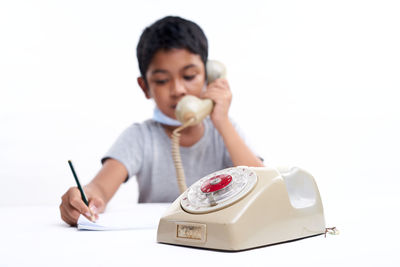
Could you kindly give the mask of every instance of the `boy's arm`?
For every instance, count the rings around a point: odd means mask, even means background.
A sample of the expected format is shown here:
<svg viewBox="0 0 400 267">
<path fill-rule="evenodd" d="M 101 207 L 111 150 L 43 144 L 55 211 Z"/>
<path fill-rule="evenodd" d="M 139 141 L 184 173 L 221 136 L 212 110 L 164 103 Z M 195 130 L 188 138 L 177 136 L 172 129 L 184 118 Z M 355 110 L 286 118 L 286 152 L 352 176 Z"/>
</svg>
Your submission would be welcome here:
<svg viewBox="0 0 400 267">
<path fill-rule="evenodd" d="M 239 134 L 231 122 L 228 117 L 228 119 L 224 121 L 219 123 L 218 128 L 216 127 L 218 131 L 221 135 L 224 141 L 226 147 L 230 155 L 232 162 L 234 166 L 245 166 L 260 167 L 264 166 L 260 159 L 252 152 L 244 141 Z"/>
<path fill-rule="evenodd" d="M 214 104 L 213 112 L 210 116 L 214 125 L 222 137 L 229 153 L 234 166 L 238 166 L 242 165 L 247 166 L 259 167 L 263 166 L 261 161 L 247 146 L 232 124 L 228 116 L 228 112 L 230 107 L 232 96 L 229 85 L 226 79 L 218 79 L 209 85 L 206 91 L 203 95 L 203 98 L 209 98 L 213 100 Z"/>
<path fill-rule="evenodd" d="M 128 175 L 128 172 L 123 164 L 116 160 L 109 157 L 104 163 L 100 171 L 95 177 L 89 184 L 85 186 L 85 189 L 89 190 L 93 192 L 98 196 L 101 197 L 105 204 L 106 205 L 118 189 L 121 184 L 125 181 Z"/>
</svg>

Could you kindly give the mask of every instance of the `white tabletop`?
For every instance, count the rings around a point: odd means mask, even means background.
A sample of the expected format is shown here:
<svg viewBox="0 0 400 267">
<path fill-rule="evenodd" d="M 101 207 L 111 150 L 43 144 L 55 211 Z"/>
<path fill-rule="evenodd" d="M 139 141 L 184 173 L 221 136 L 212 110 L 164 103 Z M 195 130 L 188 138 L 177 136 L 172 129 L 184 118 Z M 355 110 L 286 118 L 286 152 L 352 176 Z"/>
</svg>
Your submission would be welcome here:
<svg viewBox="0 0 400 267">
<path fill-rule="evenodd" d="M 249 264 L 253 266 L 339 266 L 348 265 L 379 266 L 400 266 L 399 258 L 395 257 L 397 252 L 395 236 L 398 236 L 398 215 L 392 209 L 400 210 L 400 204 L 393 201 L 399 199 L 378 199 L 371 198 L 368 203 L 354 202 L 350 203 L 337 214 L 331 214 L 329 218 L 336 217 L 337 227 L 341 230 L 341 234 L 337 236 L 318 236 L 297 241 L 240 252 L 224 252 L 160 244 L 156 242 L 156 229 L 113 231 L 80 231 L 63 223 L 60 218 L 57 206 L 45 207 L 0 207 L 0 220 L 0 266 L 162 266 L 216 266 L 220 264 L 224 266 L 245 266 Z M 382 203 L 388 204 L 382 207 Z"/>
</svg>

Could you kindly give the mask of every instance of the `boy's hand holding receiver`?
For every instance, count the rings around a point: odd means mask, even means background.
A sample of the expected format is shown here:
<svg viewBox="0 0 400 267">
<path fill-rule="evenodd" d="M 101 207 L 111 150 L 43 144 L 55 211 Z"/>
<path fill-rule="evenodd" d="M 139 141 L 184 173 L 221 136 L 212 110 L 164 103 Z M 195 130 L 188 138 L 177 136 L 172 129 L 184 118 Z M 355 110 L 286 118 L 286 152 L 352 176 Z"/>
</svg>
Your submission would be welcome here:
<svg viewBox="0 0 400 267">
<path fill-rule="evenodd" d="M 214 107 L 210 117 L 214 125 L 219 132 L 223 124 L 228 122 L 229 120 L 228 114 L 232 99 L 232 94 L 227 80 L 223 78 L 219 78 L 207 86 L 207 90 L 202 94 L 202 98 L 208 98 L 214 101 Z"/>
</svg>

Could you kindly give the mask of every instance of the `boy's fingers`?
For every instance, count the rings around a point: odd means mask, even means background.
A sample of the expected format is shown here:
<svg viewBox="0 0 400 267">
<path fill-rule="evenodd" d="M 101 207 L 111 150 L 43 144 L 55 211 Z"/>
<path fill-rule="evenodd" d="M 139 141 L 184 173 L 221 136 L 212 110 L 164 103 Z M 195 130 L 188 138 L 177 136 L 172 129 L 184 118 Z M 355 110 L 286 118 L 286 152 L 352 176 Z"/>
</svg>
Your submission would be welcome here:
<svg viewBox="0 0 400 267">
<path fill-rule="evenodd" d="M 218 79 L 209 85 L 208 86 L 207 90 L 214 89 L 230 90 L 229 85 L 226 79 Z"/>
<path fill-rule="evenodd" d="M 80 195 L 74 195 L 70 197 L 69 202 L 69 203 L 71 206 L 72 207 L 78 211 L 82 214 L 89 212 L 89 208 L 86 205 L 81 198 L 80 193 L 78 194 Z"/>
<path fill-rule="evenodd" d="M 224 88 L 218 87 L 214 86 L 216 87 L 211 87 L 201 94 L 201 98 L 209 98 L 213 100 L 215 100 L 215 98 L 220 98 L 221 96 L 225 97 L 231 95 L 231 91 Z"/>
<path fill-rule="evenodd" d="M 204 94 L 202 97 L 204 99 L 210 99 L 214 101 L 214 102 L 218 102 L 217 101 L 220 97 L 219 98 L 220 94 L 220 93 L 212 91 L 209 91 L 205 93 Z"/>
<path fill-rule="evenodd" d="M 67 223 L 71 225 L 76 225 L 79 217 L 82 214 L 86 216 L 89 220 L 93 217 L 90 211 L 88 206 L 82 200 L 80 192 L 77 187 L 71 187 L 62 197 L 62 202 L 60 206 L 61 218 Z"/>
<path fill-rule="evenodd" d="M 103 212 L 104 208 L 104 203 L 101 199 L 97 198 L 92 198 L 89 202 L 89 208 L 92 210 L 94 214 L 97 214 Z"/>
<path fill-rule="evenodd" d="M 67 214 L 67 213 L 64 206 L 62 204 L 60 207 L 60 212 L 62 220 L 68 224 L 73 225 L 68 215 Z"/>
<path fill-rule="evenodd" d="M 69 210 L 69 213 L 68 213 L 70 217 L 71 217 L 75 224 L 76 224 L 77 221 L 79 217 L 82 213 L 75 209 L 71 206 Z"/>
<path fill-rule="evenodd" d="M 81 214 L 72 207 L 68 205 L 62 205 L 60 208 L 61 212 L 61 216 L 64 221 L 69 224 L 74 226 L 75 225 L 77 224 L 78 217 Z"/>
<path fill-rule="evenodd" d="M 104 201 L 98 198 L 94 198 L 90 199 L 89 203 L 89 207 L 85 204 L 81 197 L 80 192 L 77 187 L 71 187 L 67 192 L 62 198 L 62 203 L 60 206 L 61 216 L 64 221 L 71 225 L 76 225 L 79 218 L 81 214 L 88 218 L 89 220 L 94 221 L 99 218 L 98 213 L 104 211 Z"/>
</svg>

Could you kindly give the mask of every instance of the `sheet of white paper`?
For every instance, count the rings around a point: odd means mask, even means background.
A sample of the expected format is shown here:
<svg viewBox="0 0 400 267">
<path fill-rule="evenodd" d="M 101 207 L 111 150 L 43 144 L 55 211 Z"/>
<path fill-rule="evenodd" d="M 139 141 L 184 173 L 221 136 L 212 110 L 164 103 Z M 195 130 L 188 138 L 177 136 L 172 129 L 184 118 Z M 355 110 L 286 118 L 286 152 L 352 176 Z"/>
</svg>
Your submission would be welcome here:
<svg viewBox="0 0 400 267">
<path fill-rule="evenodd" d="M 167 208 L 171 204 L 138 204 L 131 207 L 124 209 L 111 211 L 107 211 L 104 213 L 99 215 L 99 219 L 95 222 L 92 222 L 82 215 L 79 217 L 77 225 L 79 230 L 91 230 L 102 231 L 117 230 L 140 229 L 153 229 L 158 227 L 159 220 L 163 213 Z"/>
</svg>

